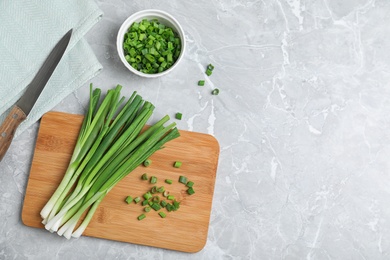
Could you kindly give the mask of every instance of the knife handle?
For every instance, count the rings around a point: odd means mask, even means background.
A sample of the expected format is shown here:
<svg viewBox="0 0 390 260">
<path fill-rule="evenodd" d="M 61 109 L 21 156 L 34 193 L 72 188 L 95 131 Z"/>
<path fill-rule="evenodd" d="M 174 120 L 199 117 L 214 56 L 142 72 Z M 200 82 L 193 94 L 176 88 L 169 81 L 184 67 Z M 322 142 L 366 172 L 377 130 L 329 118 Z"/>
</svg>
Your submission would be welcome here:
<svg viewBox="0 0 390 260">
<path fill-rule="evenodd" d="M 25 114 L 18 106 L 14 106 L 10 112 L 7 116 L 4 121 L 0 127 L 0 161 L 1 161 L 9 147 L 11 143 L 16 130 L 20 123 L 26 119 L 26 115 Z"/>
</svg>

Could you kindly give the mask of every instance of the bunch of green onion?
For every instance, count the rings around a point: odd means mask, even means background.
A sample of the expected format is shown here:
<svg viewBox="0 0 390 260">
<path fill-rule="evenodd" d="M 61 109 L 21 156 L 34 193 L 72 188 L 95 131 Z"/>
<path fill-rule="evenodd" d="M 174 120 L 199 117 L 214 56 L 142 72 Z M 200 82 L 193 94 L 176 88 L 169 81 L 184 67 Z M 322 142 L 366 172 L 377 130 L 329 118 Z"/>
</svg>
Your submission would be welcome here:
<svg viewBox="0 0 390 260">
<path fill-rule="evenodd" d="M 125 97 L 120 97 L 121 85 L 109 90 L 100 104 L 101 89 L 93 89 L 91 84 L 90 91 L 90 100 L 88 110 L 83 121 L 70 163 L 60 184 L 40 213 L 46 229 L 59 235 L 63 235 L 67 238 L 74 237 L 80 237 L 85 230 L 102 200 L 113 187 L 133 170 L 147 159 L 156 151 L 162 148 L 165 143 L 180 136 L 174 122 L 165 127 L 164 125 L 169 119 L 167 115 L 142 132 L 155 107 L 149 102 L 144 100 L 135 91 L 124 105 Z M 86 213 L 84 219 L 80 218 Z"/>
</svg>

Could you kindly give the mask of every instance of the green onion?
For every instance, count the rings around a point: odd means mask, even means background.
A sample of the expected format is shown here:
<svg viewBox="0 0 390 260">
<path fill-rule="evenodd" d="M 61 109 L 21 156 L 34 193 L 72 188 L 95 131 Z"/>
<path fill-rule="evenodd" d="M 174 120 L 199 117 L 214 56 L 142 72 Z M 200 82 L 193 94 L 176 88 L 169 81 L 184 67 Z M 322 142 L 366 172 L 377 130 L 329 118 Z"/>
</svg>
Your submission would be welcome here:
<svg viewBox="0 0 390 260">
<path fill-rule="evenodd" d="M 146 219 L 146 215 L 144 214 L 140 214 L 142 215 L 139 215 L 137 219 L 140 220 L 144 219 L 145 217 Z"/>
<path fill-rule="evenodd" d="M 152 194 L 149 192 L 148 192 L 143 195 L 143 196 L 145 200 L 147 200 L 151 198 L 152 198 Z"/>
<path fill-rule="evenodd" d="M 169 200 L 173 200 L 176 198 L 172 195 L 168 195 L 167 198 Z"/>
<path fill-rule="evenodd" d="M 194 183 L 195 182 L 189 181 L 188 181 L 186 185 L 188 187 L 193 187 Z"/>
<path fill-rule="evenodd" d="M 151 208 L 152 207 L 146 206 L 144 209 L 145 212 L 150 212 Z"/>
<path fill-rule="evenodd" d="M 160 203 L 161 207 L 163 207 L 164 208 L 167 204 L 168 203 L 164 200 L 163 199 Z"/>
<path fill-rule="evenodd" d="M 178 210 L 180 207 L 180 203 L 175 200 L 173 203 L 174 211 Z"/>
<path fill-rule="evenodd" d="M 157 192 L 162 193 L 166 190 L 165 189 L 164 186 L 162 186 L 158 188 L 157 191 Z"/>
<path fill-rule="evenodd" d="M 142 203 L 143 207 L 144 206 L 148 205 L 148 200 L 143 200 Z"/>
<path fill-rule="evenodd" d="M 127 196 L 125 200 L 127 204 L 130 204 L 133 200 L 134 199 L 130 196 Z"/>
<path fill-rule="evenodd" d="M 165 208 L 166 208 L 168 212 L 172 211 L 174 208 L 172 204 L 168 203 L 167 203 Z"/>
<path fill-rule="evenodd" d="M 150 179 L 150 183 L 155 184 L 157 182 L 157 178 L 154 176 L 153 175 Z"/>
<path fill-rule="evenodd" d="M 143 175 L 142 173 L 141 179 L 144 180 L 148 180 L 148 177 L 146 173 L 144 173 Z"/>
<path fill-rule="evenodd" d="M 199 80 L 198 82 L 198 86 L 204 86 L 205 82 L 204 80 Z"/>
<path fill-rule="evenodd" d="M 125 97 L 121 97 L 120 92 L 122 87 L 118 85 L 115 89 L 109 89 L 99 105 L 101 93 L 100 89 L 93 90 L 91 84 L 90 89 L 90 100 L 87 112 L 84 118 L 68 168 L 61 182 L 52 196 L 41 211 L 41 215 L 46 229 L 68 238 L 73 237 L 80 237 L 86 228 L 103 199 L 114 186 L 151 156 L 154 152 L 160 149 L 169 141 L 178 137 L 179 133 L 174 123 L 164 126 L 170 117 L 165 116 L 143 132 L 142 131 L 153 112 L 154 106 L 149 102 L 143 100 L 135 91 L 124 105 Z M 142 198 L 137 197 L 133 201 L 138 204 Z M 135 37 L 133 34 L 128 37 Z"/>
<path fill-rule="evenodd" d="M 158 203 L 153 203 L 151 206 L 151 208 L 155 210 L 156 211 L 160 210 L 161 208 L 160 204 Z"/>
<path fill-rule="evenodd" d="M 187 193 L 190 195 L 194 194 L 195 192 L 193 188 L 194 187 L 190 187 L 187 189 Z"/>
<path fill-rule="evenodd" d="M 176 113 L 175 116 L 176 119 L 181 120 L 182 118 L 182 113 Z"/>
<path fill-rule="evenodd" d="M 182 162 L 178 161 L 177 160 L 174 164 L 175 169 L 176 168 L 180 168 L 182 164 Z"/>
<path fill-rule="evenodd" d="M 213 89 L 211 93 L 213 95 L 218 95 L 219 93 L 219 89 L 215 88 L 217 89 Z"/>
<path fill-rule="evenodd" d="M 180 176 L 179 178 L 179 182 L 185 184 L 187 183 L 187 178 L 184 176 Z"/>
<path fill-rule="evenodd" d="M 144 161 L 143 164 L 146 168 L 147 167 L 151 165 L 152 161 L 149 159 L 148 159 Z"/>
<path fill-rule="evenodd" d="M 214 69 L 214 66 L 211 64 L 209 64 L 206 69 L 206 73 L 208 76 L 212 76 L 211 75 Z"/>
<path fill-rule="evenodd" d="M 151 193 L 153 194 L 157 193 L 157 186 L 153 186 L 151 189 Z"/>
<path fill-rule="evenodd" d="M 163 193 L 163 196 L 166 197 L 170 194 L 169 193 L 166 189 Z"/>
<path fill-rule="evenodd" d="M 128 29 L 127 33 L 124 35 L 123 44 L 124 55 L 132 67 L 139 71 L 149 74 L 159 73 L 168 69 L 174 64 L 179 57 L 181 52 L 181 41 L 179 36 L 173 29 L 162 24 L 156 19 L 149 20 L 145 19 L 141 21 L 133 23 Z M 133 58 L 133 62 L 129 61 Z"/>
<path fill-rule="evenodd" d="M 172 184 L 174 182 L 172 180 L 168 179 L 167 179 L 164 181 L 168 184 Z"/>
<path fill-rule="evenodd" d="M 155 196 L 152 198 L 152 202 L 157 203 L 161 202 L 160 201 L 160 197 L 159 196 Z"/>
<path fill-rule="evenodd" d="M 167 215 L 163 212 L 159 212 L 158 214 L 159 214 L 161 218 L 165 218 L 166 216 Z"/>
</svg>

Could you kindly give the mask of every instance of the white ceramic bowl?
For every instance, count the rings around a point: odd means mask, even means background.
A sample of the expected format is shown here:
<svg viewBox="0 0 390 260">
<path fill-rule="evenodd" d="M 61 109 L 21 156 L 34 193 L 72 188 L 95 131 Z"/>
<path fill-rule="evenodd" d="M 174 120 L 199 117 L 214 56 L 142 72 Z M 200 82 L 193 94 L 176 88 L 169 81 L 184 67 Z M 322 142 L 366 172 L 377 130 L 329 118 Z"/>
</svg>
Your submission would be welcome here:
<svg viewBox="0 0 390 260">
<path fill-rule="evenodd" d="M 182 28 L 178 22 L 174 17 L 167 13 L 160 10 L 150 9 L 137 12 L 126 19 L 120 28 L 118 32 L 117 39 L 117 48 L 118 54 L 121 60 L 126 67 L 132 72 L 140 76 L 149 78 L 153 78 L 165 75 L 167 74 L 177 67 L 181 60 L 184 54 L 186 45 L 185 41 L 184 32 Z M 180 38 L 181 42 L 181 52 L 178 58 L 174 64 L 168 69 L 162 72 L 153 74 L 147 74 L 139 71 L 135 69 L 127 62 L 125 58 L 123 46 L 124 36 L 130 26 L 135 22 L 141 22 L 144 18 L 149 20 L 153 19 L 157 19 L 160 23 L 172 28 L 176 32 Z"/>
</svg>

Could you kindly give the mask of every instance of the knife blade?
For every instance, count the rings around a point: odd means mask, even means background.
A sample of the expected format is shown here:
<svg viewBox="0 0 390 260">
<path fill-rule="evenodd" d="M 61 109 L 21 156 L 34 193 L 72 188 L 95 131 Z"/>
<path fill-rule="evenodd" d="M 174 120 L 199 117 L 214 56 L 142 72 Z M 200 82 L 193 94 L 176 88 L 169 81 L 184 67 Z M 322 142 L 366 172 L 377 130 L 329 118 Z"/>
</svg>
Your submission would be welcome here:
<svg viewBox="0 0 390 260">
<path fill-rule="evenodd" d="M 71 29 L 59 40 L 42 65 L 22 96 L 15 104 L 0 127 L 0 161 L 2 160 L 11 143 L 16 130 L 20 123 L 24 121 L 30 112 L 60 61 L 70 41 L 73 29 Z"/>
</svg>

